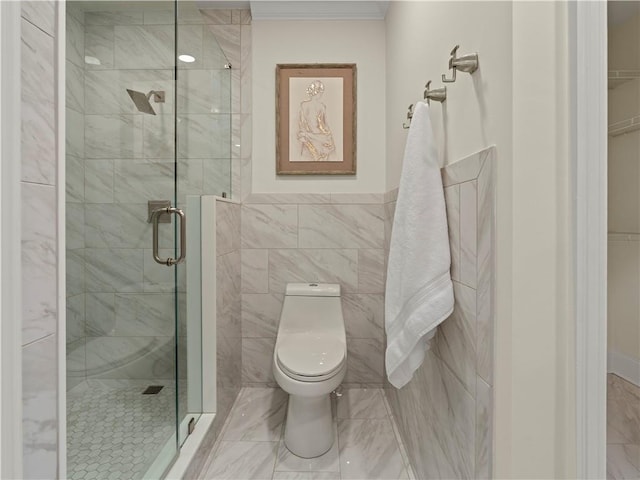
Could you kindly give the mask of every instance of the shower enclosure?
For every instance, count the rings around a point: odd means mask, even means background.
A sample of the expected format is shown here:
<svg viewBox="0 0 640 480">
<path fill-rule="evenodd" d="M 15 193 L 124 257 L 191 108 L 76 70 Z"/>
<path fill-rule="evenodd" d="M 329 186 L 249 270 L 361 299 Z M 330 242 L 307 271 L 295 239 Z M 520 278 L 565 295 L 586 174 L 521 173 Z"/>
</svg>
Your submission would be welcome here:
<svg viewBox="0 0 640 480">
<path fill-rule="evenodd" d="M 200 195 L 230 196 L 231 175 L 231 67 L 217 39 L 224 35 L 224 21 L 217 10 L 201 10 L 189 1 L 119 2 L 67 2 L 66 25 L 66 121 L 67 391 L 67 467 L 69 479 L 99 478 L 122 479 L 159 478 L 171 464 L 202 411 L 201 311 L 188 292 L 199 291 L 199 266 L 180 261 L 186 253 L 185 237 L 199 234 L 199 215 L 189 215 L 189 208 Z"/>
</svg>

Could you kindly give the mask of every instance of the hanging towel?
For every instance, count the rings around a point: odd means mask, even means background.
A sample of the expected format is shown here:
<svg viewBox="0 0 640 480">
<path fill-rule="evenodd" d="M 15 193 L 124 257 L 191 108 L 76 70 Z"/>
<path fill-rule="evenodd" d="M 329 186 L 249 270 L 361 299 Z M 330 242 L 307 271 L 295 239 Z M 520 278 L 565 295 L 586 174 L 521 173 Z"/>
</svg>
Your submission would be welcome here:
<svg viewBox="0 0 640 480">
<path fill-rule="evenodd" d="M 453 286 L 450 275 L 450 249 L 443 187 L 429 114 L 429 107 L 424 103 L 418 103 L 414 112 L 406 144 L 391 238 L 387 275 L 385 303 L 385 328 L 387 335 L 386 368 L 389 382 L 399 389 L 410 381 L 416 369 L 421 365 L 437 326 L 452 313 L 454 304 Z"/>
</svg>

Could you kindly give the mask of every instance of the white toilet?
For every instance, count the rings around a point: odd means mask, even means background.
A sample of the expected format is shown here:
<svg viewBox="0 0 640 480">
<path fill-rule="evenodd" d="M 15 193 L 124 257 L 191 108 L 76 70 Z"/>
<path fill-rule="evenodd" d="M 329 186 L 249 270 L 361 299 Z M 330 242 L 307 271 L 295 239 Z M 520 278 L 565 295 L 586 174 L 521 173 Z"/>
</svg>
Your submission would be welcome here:
<svg viewBox="0 0 640 480">
<path fill-rule="evenodd" d="M 330 393 L 338 387 L 345 377 L 347 352 L 345 331 L 340 294 L 340 285 L 336 284 L 288 284 L 281 315 L 273 358 L 273 370 L 276 381 L 285 392 L 290 393 L 285 428 L 285 444 L 290 451 L 299 457 L 310 458 L 319 456 L 330 450 L 334 438 L 332 424 Z"/>
</svg>

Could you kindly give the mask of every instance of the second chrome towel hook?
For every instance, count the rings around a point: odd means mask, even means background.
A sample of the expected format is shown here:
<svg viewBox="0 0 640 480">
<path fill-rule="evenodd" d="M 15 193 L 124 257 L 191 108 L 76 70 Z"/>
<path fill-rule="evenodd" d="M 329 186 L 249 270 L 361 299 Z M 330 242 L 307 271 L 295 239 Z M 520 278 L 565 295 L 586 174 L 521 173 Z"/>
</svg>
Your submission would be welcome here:
<svg viewBox="0 0 640 480">
<path fill-rule="evenodd" d="M 456 45 L 450 53 L 451 56 L 449 60 L 449 69 L 453 71 L 452 78 L 448 79 L 446 78 L 446 74 L 442 74 L 442 82 L 447 83 L 452 83 L 456 81 L 456 71 L 459 70 L 471 74 L 477 70 L 479 64 L 478 53 L 472 53 L 457 57 L 457 51 L 460 45 Z"/>
<path fill-rule="evenodd" d="M 446 87 L 443 87 L 435 89 L 430 89 L 431 80 L 429 80 L 425 86 L 424 98 L 430 105 L 430 100 L 434 100 L 443 103 L 446 99 Z"/>
</svg>

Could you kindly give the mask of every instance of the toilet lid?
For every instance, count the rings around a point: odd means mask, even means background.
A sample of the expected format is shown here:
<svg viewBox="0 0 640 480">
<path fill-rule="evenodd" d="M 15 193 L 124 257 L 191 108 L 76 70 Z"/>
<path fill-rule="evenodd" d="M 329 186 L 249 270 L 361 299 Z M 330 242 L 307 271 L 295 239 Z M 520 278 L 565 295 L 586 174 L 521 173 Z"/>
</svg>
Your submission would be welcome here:
<svg viewBox="0 0 640 480">
<path fill-rule="evenodd" d="M 340 367 L 345 357 L 345 345 L 333 336 L 316 333 L 298 333 L 289 334 L 278 342 L 277 360 L 282 368 L 296 375 L 307 377 L 314 377 L 327 375 Z"/>
</svg>

